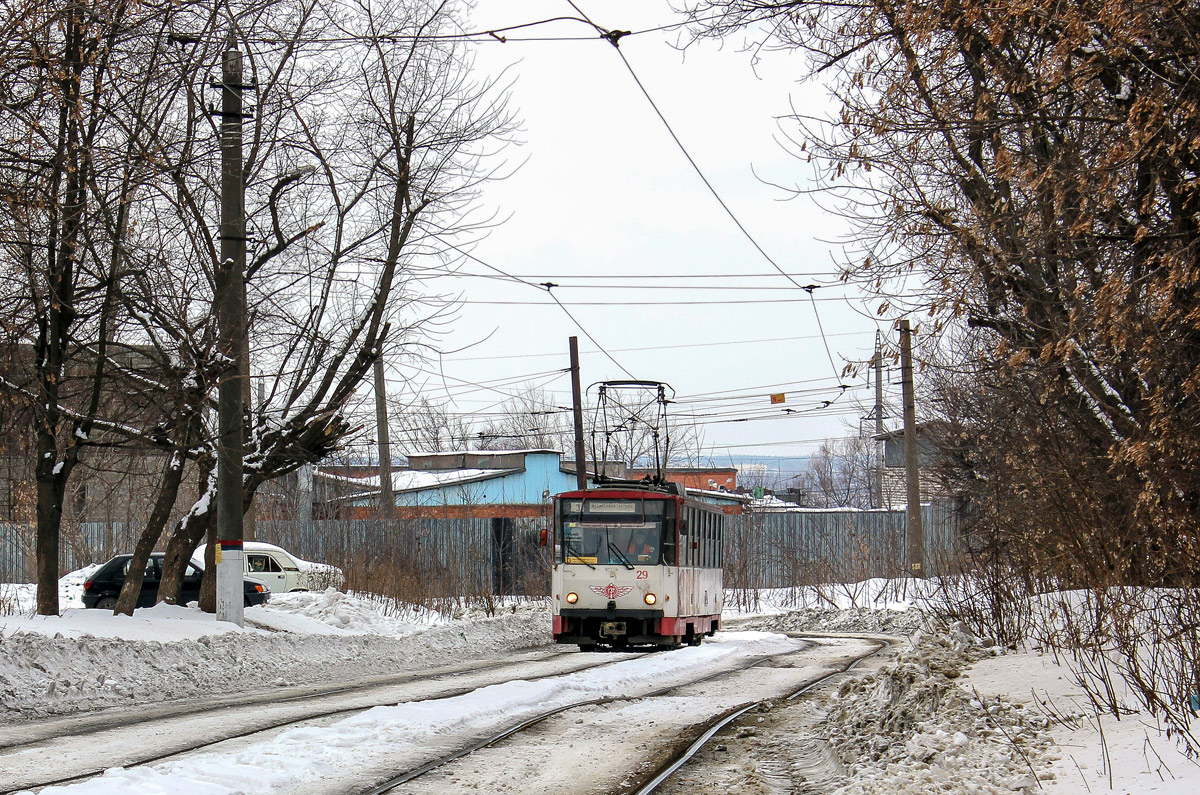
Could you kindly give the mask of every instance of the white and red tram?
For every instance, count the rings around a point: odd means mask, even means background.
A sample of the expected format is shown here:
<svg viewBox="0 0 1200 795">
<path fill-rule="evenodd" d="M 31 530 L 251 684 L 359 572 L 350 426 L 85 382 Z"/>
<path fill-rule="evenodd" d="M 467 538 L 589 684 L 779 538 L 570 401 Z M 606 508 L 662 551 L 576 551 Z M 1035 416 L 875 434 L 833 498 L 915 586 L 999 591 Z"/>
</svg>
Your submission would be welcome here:
<svg viewBox="0 0 1200 795">
<path fill-rule="evenodd" d="M 628 483 L 601 486 L 593 490 L 565 492 L 554 497 L 555 561 L 552 574 L 553 632 L 556 642 L 575 644 L 586 650 L 601 644 L 616 647 L 650 645 L 673 647 L 684 643 L 696 645 L 719 628 L 723 593 L 722 573 L 724 514 L 718 507 L 686 496 L 682 487 Z"/>
</svg>

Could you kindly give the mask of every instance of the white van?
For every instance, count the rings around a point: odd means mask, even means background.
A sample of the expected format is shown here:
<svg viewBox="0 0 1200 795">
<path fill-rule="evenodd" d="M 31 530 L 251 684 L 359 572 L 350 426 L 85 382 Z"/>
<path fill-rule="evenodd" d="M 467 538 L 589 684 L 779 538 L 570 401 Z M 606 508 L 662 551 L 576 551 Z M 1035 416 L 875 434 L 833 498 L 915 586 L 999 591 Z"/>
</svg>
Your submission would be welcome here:
<svg viewBox="0 0 1200 795">
<path fill-rule="evenodd" d="M 311 590 L 324 590 L 330 587 L 341 589 L 344 583 L 344 574 L 339 568 L 326 564 L 311 562 L 298 558 L 280 547 L 268 543 L 247 541 L 243 544 L 245 575 L 262 582 L 274 593 Z M 192 558 L 203 562 L 206 545 L 200 545 Z"/>
</svg>

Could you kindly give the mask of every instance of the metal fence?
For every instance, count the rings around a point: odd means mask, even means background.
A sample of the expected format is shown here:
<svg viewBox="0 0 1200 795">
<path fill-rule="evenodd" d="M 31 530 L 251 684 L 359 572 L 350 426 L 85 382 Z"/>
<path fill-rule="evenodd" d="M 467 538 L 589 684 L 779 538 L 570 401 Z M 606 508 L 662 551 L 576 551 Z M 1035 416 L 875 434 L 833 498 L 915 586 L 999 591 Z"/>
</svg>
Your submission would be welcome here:
<svg viewBox="0 0 1200 795">
<path fill-rule="evenodd" d="M 725 551 L 725 584 L 735 588 L 777 588 L 826 582 L 858 582 L 870 578 L 899 576 L 907 571 L 907 517 L 905 511 L 881 510 L 816 509 L 773 513 L 748 513 L 727 524 Z M 922 507 L 926 576 L 935 576 L 956 570 L 960 517 L 952 501 L 937 500 Z"/>
<path fill-rule="evenodd" d="M 546 594 L 549 586 L 549 548 L 541 546 L 541 531 L 548 522 L 543 519 L 483 519 L 427 520 L 317 520 L 303 524 L 296 520 L 257 520 L 257 539 L 282 546 L 299 557 L 341 566 L 354 582 L 358 573 L 366 581 L 382 575 L 407 577 L 414 591 L 430 596 L 506 594 Z M 755 513 L 727 517 L 725 550 L 726 586 L 736 588 L 773 588 L 827 582 L 855 582 L 874 577 L 893 577 L 904 573 L 908 523 L 904 511 L 816 509 L 797 512 Z M 65 572 L 132 549 L 135 529 L 126 523 L 90 523 L 72 530 L 61 545 L 60 570 Z M 930 576 L 955 571 L 960 521 L 952 502 L 938 500 L 923 507 L 926 572 Z M 0 582 L 33 582 L 33 529 L 26 525 L 0 524 Z"/>
</svg>

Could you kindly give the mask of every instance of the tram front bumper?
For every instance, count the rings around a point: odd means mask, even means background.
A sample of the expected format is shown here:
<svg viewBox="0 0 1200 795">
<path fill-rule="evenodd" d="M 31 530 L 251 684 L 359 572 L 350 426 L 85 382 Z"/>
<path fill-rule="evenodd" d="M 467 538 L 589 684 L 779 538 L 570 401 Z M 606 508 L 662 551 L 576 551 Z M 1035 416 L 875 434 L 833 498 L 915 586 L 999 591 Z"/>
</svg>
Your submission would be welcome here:
<svg viewBox="0 0 1200 795">
<path fill-rule="evenodd" d="M 606 643 L 645 644 L 661 642 L 662 610 L 642 609 L 623 609 L 615 608 L 609 609 L 565 608 L 553 617 L 553 631 L 556 641 L 562 643 Z"/>
</svg>

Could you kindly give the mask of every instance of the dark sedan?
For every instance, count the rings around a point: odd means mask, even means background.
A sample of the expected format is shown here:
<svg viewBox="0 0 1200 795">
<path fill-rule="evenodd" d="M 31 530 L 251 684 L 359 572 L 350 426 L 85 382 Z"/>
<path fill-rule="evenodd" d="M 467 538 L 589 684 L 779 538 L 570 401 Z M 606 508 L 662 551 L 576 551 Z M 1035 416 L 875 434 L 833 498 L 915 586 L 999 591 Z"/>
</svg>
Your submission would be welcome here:
<svg viewBox="0 0 1200 795">
<path fill-rule="evenodd" d="M 130 554 L 122 554 L 112 558 L 88 578 L 84 585 L 82 600 L 86 608 L 114 609 L 132 558 Z M 161 573 L 162 553 L 155 553 L 149 558 L 136 607 L 150 607 L 156 603 Z M 180 605 L 198 600 L 202 575 L 202 571 L 190 562 L 184 576 L 179 601 Z M 247 578 L 244 582 L 245 606 L 261 605 L 268 601 L 270 592 L 264 584 Z"/>
</svg>

